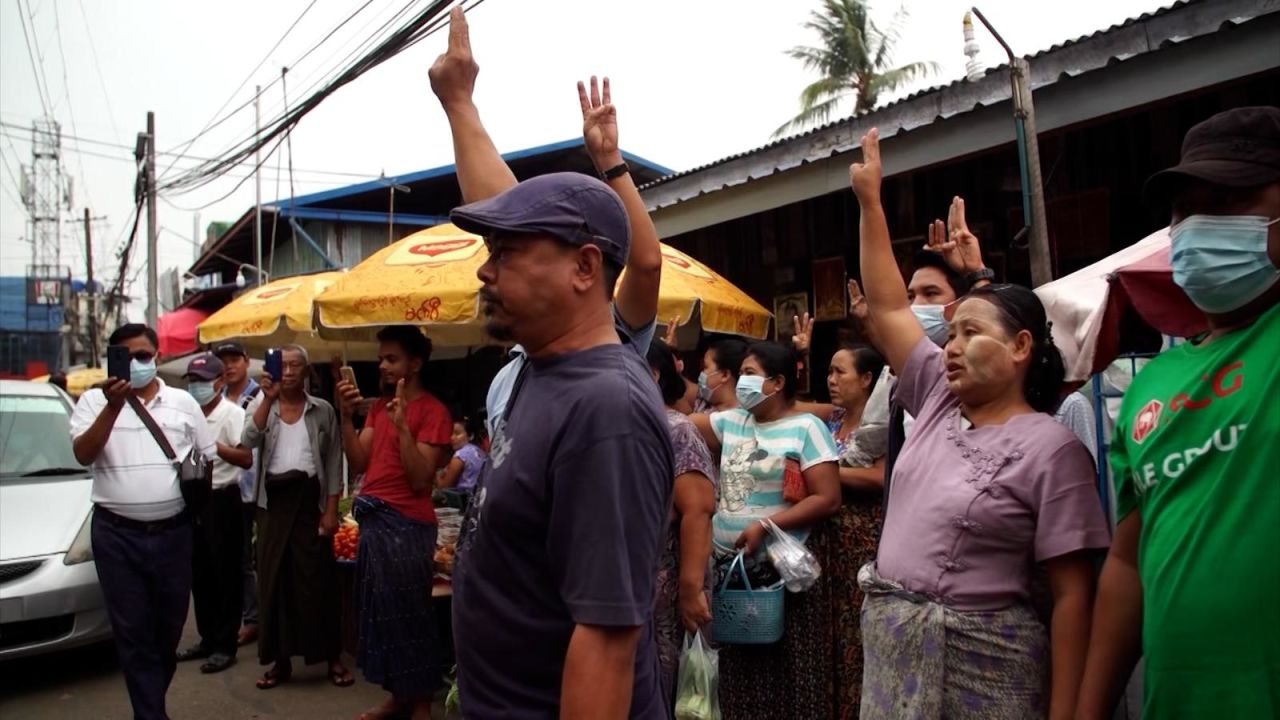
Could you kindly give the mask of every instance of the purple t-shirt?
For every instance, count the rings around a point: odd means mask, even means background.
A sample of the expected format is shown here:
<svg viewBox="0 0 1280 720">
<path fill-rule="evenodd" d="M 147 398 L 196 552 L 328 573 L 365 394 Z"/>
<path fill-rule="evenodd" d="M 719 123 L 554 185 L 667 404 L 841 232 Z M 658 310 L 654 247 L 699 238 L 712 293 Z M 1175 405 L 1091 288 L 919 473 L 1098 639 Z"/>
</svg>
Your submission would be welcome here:
<svg viewBox="0 0 1280 720">
<path fill-rule="evenodd" d="M 1043 412 L 1016 416 L 999 425 L 971 428 L 961 415 L 959 401 L 947 388 L 943 350 L 924 337 L 909 355 L 897 389 L 898 402 L 917 418 L 896 465 L 877 562 L 881 575 L 961 611 L 999 610 L 1028 598 L 1032 564 L 1079 550 L 1108 547 L 1109 531 L 1095 487 L 1096 477 L 1090 453 L 1068 429 Z"/>
<path fill-rule="evenodd" d="M 659 392 L 641 356 L 625 345 L 607 345 L 559 357 L 531 359 L 517 380 L 504 418 L 495 419 L 490 455 L 467 513 L 453 581 L 453 619 L 461 704 L 468 718 L 557 718 L 564 662 L 575 624 L 643 628 L 637 651 L 630 718 L 667 718 L 659 686 L 653 622 L 656 572 L 672 499 L 673 452 Z"/>
</svg>

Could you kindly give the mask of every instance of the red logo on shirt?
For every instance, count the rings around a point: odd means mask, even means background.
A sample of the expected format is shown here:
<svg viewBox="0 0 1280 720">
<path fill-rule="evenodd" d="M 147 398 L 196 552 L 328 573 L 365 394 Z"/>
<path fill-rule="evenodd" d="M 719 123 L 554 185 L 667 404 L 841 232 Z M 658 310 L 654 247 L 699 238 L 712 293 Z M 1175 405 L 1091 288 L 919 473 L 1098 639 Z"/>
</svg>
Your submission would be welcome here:
<svg viewBox="0 0 1280 720">
<path fill-rule="evenodd" d="M 1132 433 L 1132 440 L 1140 445 L 1150 433 L 1156 429 L 1164 405 L 1158 400 L 1152 399 L 1135 415 Z"/>
<path fill-rule="evenodd" d="M 1219 369 L 1211 379 L 1208 375 L 1202 377 L 1203 382 L 1210 386 L 1212 394 L 1205 393 L 1201 399 L 1192 398 L 1188 393 L 1180 393 L 1174 396 L 1170 403 L 1170 411 L 1176 413 L 1184 409 L 1189 411 L 1201 409 L 1209 406 L 1217 398 L 1225 398 L 1241 389 L 1244 381 L 1243 369 L 1245 364 L 1241 361 L 1235 361 Z"/>
</svg>

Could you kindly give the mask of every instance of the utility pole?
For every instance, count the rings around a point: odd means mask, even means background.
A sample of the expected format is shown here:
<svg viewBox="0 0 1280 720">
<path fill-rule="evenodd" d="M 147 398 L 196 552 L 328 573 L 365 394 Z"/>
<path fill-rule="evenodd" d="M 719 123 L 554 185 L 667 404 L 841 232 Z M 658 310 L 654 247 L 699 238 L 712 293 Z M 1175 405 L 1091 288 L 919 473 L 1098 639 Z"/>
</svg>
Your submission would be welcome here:
<svg viewBox="0 0 1280 720">
<path fill-rule="evenodd" d="M 88 366 L 92 368 L 99 367 L 99 340 L 97 298 L 94 276 L 93 250 L 91 232 L 91 220 L 90 211 L 87 206 L 84 210 L 83 218 L 85 233 L 85 249 L 88 302 L 88 316 L 90 347 Z"/>
<path fill-rule="evenodd" d="M 1031 88 L 1029 63 L 1023 58 L 1016 58 L 1011 48 L 977 7 L 973 7 L 972 11 L 1006 52 L 1010 66 L 1011 96 L 1020 169 L 1023 200 L 1024 229 L 1014 239 L 1019 238 L 1029 230 L 1030 263 L 1033 288 L 1052 281 L 1052 265 L 1047 230 L 1047 219 Z"/>
<path fill-rule="evenodd" d="M 147 116 L 145 175 L 147 224 L 147 295 L 146 318 L 147 325 L 153 329 L 157 326 L 158 316 L 158 277 L 157 264 L 158 236 L 155 171 L 155 159 L 156 141 L 154 112 L 148 111 Z"/>
<path fill-rule="evenodd" d="M 193 216 L 193 229 L 192 233 L 193 247 L 193 263 L 199 260 L 203 243 L 200 231 L 200 213 L 196 212 Z"/>
<path fill-rule="evenodd" d="M 255 225 L 254 236 L 255 258 L 254 263 L 257 274 L 257 283 L 259 287 L 263 284 L 262 231 L 261 164 L 262 166 L 260 140 L 260 104 L 261 86 L 256 86 L 254 103 L 255 113 L 255 145 L 259 146 L 255 150 Z"/>
</svg>

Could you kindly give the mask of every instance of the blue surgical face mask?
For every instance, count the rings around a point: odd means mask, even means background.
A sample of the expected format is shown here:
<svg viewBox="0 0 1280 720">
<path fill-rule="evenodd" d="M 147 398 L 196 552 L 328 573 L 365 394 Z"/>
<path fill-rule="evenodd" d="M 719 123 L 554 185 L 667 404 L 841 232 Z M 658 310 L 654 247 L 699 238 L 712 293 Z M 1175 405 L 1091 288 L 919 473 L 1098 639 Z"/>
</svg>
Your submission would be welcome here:
<svg viewBox="0 0 1280 720">
<path fill-rule="evenodd" d="M 133 389 L 141 389 L 149 385 L 155 377 L 157 370 L 154 358 L 144 363 L 133 357 L 130 364 L 130 384 Z"/>
<path fill-rule="evenodd" d="M 1273 264 L 1268 254 L 1268 228 L 1280 219 L 1269 220 L 1263 216 L 1226 216 L 1192 215 L 1171 228 L 1171 251 L 1170 258 L 1174 282 L 1184 290 L 1195 305 L 1207 313 L 1224 313 L 1236 310 L 1250 303 L 1280 281 L 1280 269 Z"/>
<path fill-rule="evenodd" d="M 775 395 L 777 391 L 767 394 L 763 392 L 765 377 L 744 375 L 739 378 L 735 389 L 737 399 L 741 407 L 747 410 L 751 410 Z"/>
<path fill-rule="evenodd" d="M 712 396 L 719 386 L 713 387 L 708 386 L 709 378 L 707 371 L 702 371 L 698 378 L 698 395 L 704 402 L 711 402 Z"/>
<path fill-rule="evenodd" d="M 188 391 L 192 396 L 202 407 L 209 404 L 217 395 L 217 391 L 215 387 L 215 383 L 211 381 L 193 381 L 188 384 Z"/>
<path fill-rule="evenodd" d="M 939 305 L 926 305 L 912 304 L 910 307 L 929 339 L 939 346 L 944 346 L 948 340 L 949 334 L 948 324 L 944 317 L 945 306 Z"/>
</svg>

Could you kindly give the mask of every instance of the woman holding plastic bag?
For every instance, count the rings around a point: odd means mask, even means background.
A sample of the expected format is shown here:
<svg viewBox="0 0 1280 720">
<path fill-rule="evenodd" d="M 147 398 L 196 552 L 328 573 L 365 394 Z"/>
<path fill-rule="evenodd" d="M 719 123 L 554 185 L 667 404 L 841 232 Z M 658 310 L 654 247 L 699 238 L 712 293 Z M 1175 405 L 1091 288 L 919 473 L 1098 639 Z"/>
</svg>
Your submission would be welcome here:
<svg viewBox="0 0 1280 720">
<path fill-rule="evenodd" d="M 861 614 L 865 657 L 861 715 L 865 720 L 908 718 L 980 718 L 993 720 L 1073 717 L 1084 662 L 1093 593 L 1093 552 L 1109 545 L 1108 527 L 1095 491 L 1091 456 L 1076 437 L 1052 418 L 1064 375 L 1062 359 L 1049 334 L 1043 306 L 1032 291 L 1015 285 L 992 285 L 975 290 L 948 308 L 949 337 L 944 350 L 929 340 L 910 309 L 894 255 L 880 198 L 881 169 L 878 136 L 873 128 L 862 140 L 863 162 L 850 167 L 851 182 L 860 206 L 860 260 L 865 294 L 888 361 L 898 377 L 897 400 L 917 419 L 894 469 L 877 559 L 863 568 L 858 579 L 866 597 Z M 1046 565 L 1054 598 L 1049 633 L 1030 608 L 1030 569 L 1035 562 Z"/>
<path fill-rule="evenodd" d="M 842 504 L 833 521 L 815 530 L 808 543 L 830 578 L 827 600 L 830 606 L 837 646 L 829 667 L 816 669 L 830 674 L 835 718 L 853 720 L 859 717 L 863 661 L 860 615 L 863 597 L 858 587 L 858 570 L 873 559 L 881 521 L 888 431 L 890 383 L 884 358 L 868 344 L 844 343 L 831 358 L 826 380 L 832 403 L 799 405 L 824 421 L 832 434 L 838 451 Z M 798 352 L 807 353 L 814 323 L 807 317 L 796 319 L 793 342 Z M 853 306 L 850 312 L 856 315 L 859 309 Z"/>
<path fill-rule="evenodd" d="M 715 510 L 717 473 L 705 442 L 691 421 L 674 408 L 684 396 L 685 384 L 676 368 L 673 351 L 663 341 L 654 339 L 647 353 L 648 363 L 663 396 L 675 460 L 672 512 L 664 548 L 660 557 L 656 589 L 655 619 L 661 682 L 669 706 L 674 705 L 677 670 L 683 676 L 682 644 L 687 655 L 690 651 L 685 639 L 687 635 L 710 627 L 710 571 L 712 516 Z M 697 703 L 685 707 L 701 707 Z"/>
<path fill-rule="evenodd" d="M 836 447 L 828 429 L 814 416 L 796 408 L 796 357 L 790 349 L 774 342 L 757 342 L 749 347 L 735 391 L 741 407 L 708 415 L 691 415 L 711 450 L 720 456 L 720 497 L 713 523 L 713 541 L 717 559 L 717 583 L 721 583 L 739 550 L 744 551 L 747 580 L 753 588 L 777 583 L 781 577 L 765 555 L 766 519 L 803 543 L 813 527 L 839 511 L 840 497 Z M 830 677 L 814 670 L 828 662 L 833 650 L 833 625 L 828 607 L 816 599 L 828 592 L 824 573 L 810 591 L 786 595 L 783 639 L 770 645 L 725 645 L 720 651 L 720 706 L 725 718 L 801 717 L 820 718 L 831 716 Z"/>
</svg>

